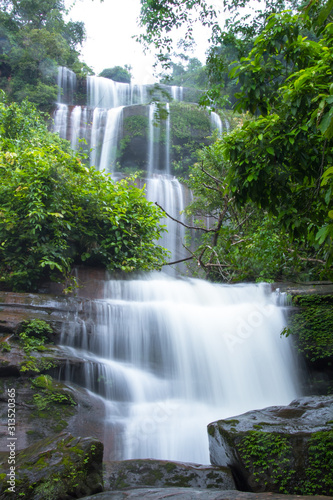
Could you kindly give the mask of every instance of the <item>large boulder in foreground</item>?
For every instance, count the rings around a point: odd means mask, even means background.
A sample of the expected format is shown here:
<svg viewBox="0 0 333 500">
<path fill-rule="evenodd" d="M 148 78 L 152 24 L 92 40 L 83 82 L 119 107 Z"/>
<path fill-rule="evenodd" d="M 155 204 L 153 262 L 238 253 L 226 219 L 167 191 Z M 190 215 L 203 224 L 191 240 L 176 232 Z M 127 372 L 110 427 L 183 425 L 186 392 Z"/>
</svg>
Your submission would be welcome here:
<svg viewBox="0 0 333 500">
<path fill-rule="evenodd" d="M 0 499 L 23 498 L 27 500 L 54 500 L 74 498 L 80 498 L 103 491 L 103 479 L 102 468 L 103 446 L 98 440 L 91 438 L 75 438 L 67 432 L 62 434 L 41 440 L 19 452 L 15 454 L 15 440 L 7 439 L 12 446 L 9 451 L 0 455 L 0 469 L 5 472 L 0 475 Z M 12 467 L 8 462 L 9 458 L 14 460 Z"/>
<path fill-rule="evenodd" d="M 211 464 L 231 467 L 239 489 L 255 492 L 269 492 L 310 495 L 333 495 L 333 396 L 313 396 L 299 399 L 284 407 L 278 406 L 249 412 L 239 416 L 211 423 L 208 428 Z"/>
<path fill-rule="evenodd" d="M 194 464 L 160 460 L 146 459 L 134 459 L 132 460 L 117 461 L 106 463 L 106 475 L 107 479 L 105 489 L 118 490 L 128 488 L 148 486 L 156 488 L 165 487 L 176 487 L 216 488 L 222 490 L 235 490 L 235 485 L 230 468 Z"/>
</svg>

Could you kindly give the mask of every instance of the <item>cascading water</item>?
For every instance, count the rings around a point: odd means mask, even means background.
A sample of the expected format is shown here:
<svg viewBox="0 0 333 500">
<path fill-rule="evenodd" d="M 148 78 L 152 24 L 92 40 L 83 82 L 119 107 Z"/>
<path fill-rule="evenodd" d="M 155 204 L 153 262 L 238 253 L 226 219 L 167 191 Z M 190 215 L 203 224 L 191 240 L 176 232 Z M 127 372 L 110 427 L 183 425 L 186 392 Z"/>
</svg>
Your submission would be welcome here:
<svg viewBox="0 0 333 500">
<path fill-rule="evenodd" d="M 269 285 L 215 285 L 199 280 L 178 280 L 156 273 L 142 278 L 123 280 L 105 280 L 104 285 L 104 298 L 87 302 L 84 323 L 74 322 L 63 332 L 62 341 L 70 353 L 85 360 L 80 370 L 69 370 L 61 376 L 78 383 L 103 397 L 105 405 L 105 437 L 106 459 L 155 458 L 204 463 L 209 463 L 206 425 L 213 420 L 230 417 L 255 408 L 287 404 L 297 396 L 297 386 L 293 373 L 293 355 L 288 339 L 280 339 L 280 333 L 285 325 L 283 309 L 277 304 L 277 296 L 271 293 Z"/>
<path fill-rule="evenodd" d="M 83 303 L 83 309 L 75 321 L 70 321 L 62 333 L 62 344 L 72 355 L 83 360 L 81 365 L 70 364 L 60 376 L 68 381 L 76 382 L 99 396 L 105 404 L 105 459 L 156 458 L 205 463 L 209 462 L 206 426 L 211 421 L 232 416 L 256 408 L 277 404 L 287 404 L 297 396 L 297 385 L 293 371 L 293 355 L 288 339 L 280 339 L 280 333 L 285 325 L 284 311 L 277 303 L 277 296 L 271 293 L 268 285 L 214 285 L 198 280 L 175 279 L 160 273 L 118 280 L 108 278 L 103 281 L 104 293 Z M 126 105 L 144 103 L 147 96 L 144 87 L 121 84 L 91 76 L 88 80 L 88 106 L 81 109 L 71 108 L 60 100 L 55 117 L 55 131 L 71 140 L 74 147 L 83 136 L 91 149 L 90 164 L 110 172 L 115 164 L 118 132 L 122 124 L 122 115 Z M 177 179 L 170 175 L 170 114 L 163 125 L 154 128 L 154 104 L 147 107 L 149 126 L 147 152 L 147 198 L 159 202 L 169 214 L 178 219 L 184 207 L 183 188 Z M 167 221 L 169 231 L 161 243 L 172 251 L 172 260 L 180 260 L 184 227 Z M 183 91 L 180 86 L 169 89 L 175 100 L 183 100 Z M 162 135 L 165 126 L 165 154 L 157 138 Z M 215 118 L 215 126 L 222 131 L 222 123 Z M 67 80 L 68 74 L 62 71 Z"/>
<path fill-rule="evenodd" d="M 219 115 L 215 112 L 211 112 L 211 121 L 213 128 L 218 130 L 219 137 L 221 135 L 223 131 L 223 127 L 221 119 Z"/>
</svg>

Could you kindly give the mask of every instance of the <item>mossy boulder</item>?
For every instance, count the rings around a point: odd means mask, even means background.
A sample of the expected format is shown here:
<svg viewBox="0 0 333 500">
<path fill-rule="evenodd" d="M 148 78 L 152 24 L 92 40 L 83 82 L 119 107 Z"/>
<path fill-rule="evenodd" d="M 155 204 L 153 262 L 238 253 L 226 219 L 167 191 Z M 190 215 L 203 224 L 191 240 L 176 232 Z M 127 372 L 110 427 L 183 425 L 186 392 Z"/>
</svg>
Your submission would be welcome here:
<svg viewBox="0 0 333 500">
<path fill-rule="evenodd" d="M 146 486 L 158 488 L 161 487 L 182 487 L 184 488 L 195 487 L 207 489 L 234 490 L 235 486 L 231 471 L 229 468 L 170 461 L 146 459 L 134 459 L 132 460 L 117 461 L 106 463 L 106 477 L 107 475 L 106 489 L 114 490 L 118 490 L 131 487 L 139 487 Z"/>
<path fill-rule="evenodd" d="M 37 500 L 54 500 L 74 498 L 81 498 L 88 495 L 103 491 L 102 468 L 103 446 L 101 442 L 92 438 L 76 438 L 68 433 L 61 434 L 41 440 L 17 453 L 15 461 L 15 468 L 12 472 L 12 476 L 9 475 L 8 453 L 2 453 L 0 459 L 1 469 L 8 474 L 5 478 L 1 474 L 0 487 L 0 499 L 6 499 L 23 497 L 28 500 L 32 499 Z"/>
<path fill-rule="evenodd" d="M 333 495 L 333 396 L 304 397 L 285 407 L 277 406 L 249 412 L 231 419 L 221 420 L 209 424 L 208 429 L 211 462 L 215 465 L 228 466 L 232 468 L 239 489 L 256 492 L 272 492 L 289 494 L 320 495 Z"/>
</svg>

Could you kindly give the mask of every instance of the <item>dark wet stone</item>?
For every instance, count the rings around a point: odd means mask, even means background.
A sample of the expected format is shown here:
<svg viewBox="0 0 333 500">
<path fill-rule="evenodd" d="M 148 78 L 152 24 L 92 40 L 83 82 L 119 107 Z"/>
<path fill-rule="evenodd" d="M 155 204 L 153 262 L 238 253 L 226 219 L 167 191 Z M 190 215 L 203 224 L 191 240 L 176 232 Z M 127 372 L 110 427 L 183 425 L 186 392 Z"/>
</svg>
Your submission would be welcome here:
<svg viewBox="0 0 333 500">
<path fill-rule="evenodd" d="M 106 464 L 106 489 L 117 490 L 130 487 L 149 486 L 158 488 L 161 487 L 194 487 L 206 489 L 212 489 L 229 490 L 236 489 L 230 468 L 223 467 L 217 467 L 188 463 L 161 460 L 143 459 L 133 459 L 135 460 L 114 461 Z"/>
</svg>

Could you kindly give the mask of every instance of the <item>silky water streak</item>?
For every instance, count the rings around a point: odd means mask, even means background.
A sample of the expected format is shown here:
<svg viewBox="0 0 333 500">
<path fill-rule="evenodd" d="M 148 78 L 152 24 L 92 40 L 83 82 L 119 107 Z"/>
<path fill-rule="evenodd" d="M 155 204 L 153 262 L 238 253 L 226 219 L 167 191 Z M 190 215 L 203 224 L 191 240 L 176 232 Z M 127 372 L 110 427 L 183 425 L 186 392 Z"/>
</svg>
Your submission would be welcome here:
<svg viewBox="0 0 333 500">
<path fill-rule="evenodd" d="M 62 341 L 71 354 L 83 358 L 85 362 L 79 371 L 67 369 L 66 378 L 80 384 L 104 399 L 106 411 L 105 430 L 106 461 L 135 458 L 157 458 L 209 464 L 208 442 L 206 427 L 213 420 L 230 417 L 256 408 L 287 404 L 298 395 L 292 350 L 288 340 L 279 336 L 285 325 L 284 310 L 277 302 L 277 296 L 266 284 L 220 285 L 194 279 L 174 279 L 158 272 L 135 279 L 109 280 L 104 281 L 104 298 L 86 302 L 83 322 L 74 322 L 63 332 Z"/>
</svg>

